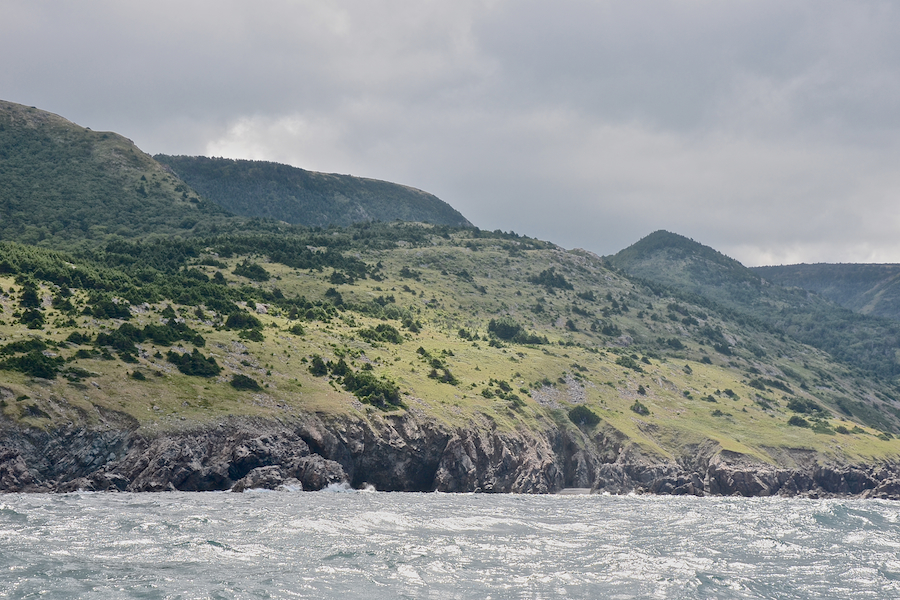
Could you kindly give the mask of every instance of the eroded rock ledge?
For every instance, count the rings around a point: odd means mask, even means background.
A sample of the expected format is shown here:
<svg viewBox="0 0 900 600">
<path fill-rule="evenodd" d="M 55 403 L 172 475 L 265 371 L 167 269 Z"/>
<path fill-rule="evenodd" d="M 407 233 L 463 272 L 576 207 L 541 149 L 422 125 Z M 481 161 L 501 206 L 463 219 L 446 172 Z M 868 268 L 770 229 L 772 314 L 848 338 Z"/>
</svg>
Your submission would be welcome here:
<svg viewBox="0 0 900 600">
<path fill-rule="evenodd" d="M 900 499 L 900 464 L 857 465 L 826 462 L 813 453 L 782 451 L 784 466 L 765 465 L 711 444 L 694 448 L 678 462 L 644 455 L 620 433 L 607 427 L 589 435 L 575 428 L 551 428 L 541 431 L 502 431 L 484 424 L 452 429 L 414 414 L 376 417 L 368 421 L 311 415 L 292 422 L 234 419 L 189 430 L 153 434 L 142 431 L 133 421 L 112 416 L 93 428 L 70 427 L 53 431 L 23 430 L 7 427 L 0 432 L 0 492 L 133 491 L 240 491 L 253 488 L 319 490 L 331 484 L 370 485 L 384 491 L 410 491 L 552 493 L 567 488 L 591 488 L 594 492 L 711 495 L 832 497 L 837 496 Z"/>
</svg>

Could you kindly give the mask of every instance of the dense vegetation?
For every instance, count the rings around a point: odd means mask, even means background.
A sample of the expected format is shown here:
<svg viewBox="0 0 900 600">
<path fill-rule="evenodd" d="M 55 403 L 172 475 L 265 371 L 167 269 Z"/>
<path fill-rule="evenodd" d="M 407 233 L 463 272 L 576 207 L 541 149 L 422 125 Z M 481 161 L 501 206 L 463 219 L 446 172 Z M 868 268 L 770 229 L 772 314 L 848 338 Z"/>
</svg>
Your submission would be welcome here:
<svg viewBox="0 0 900 600">
<path fill-rule="evenodd" d="M 286 165 L 269 162 L 200 157 L 156 155 L 156 160 L 170 167 L 190 186 L 234 214 L 249 217 L 265 218 L 308 226 L 348 225 L 363 221 L 411 221 L 456 226 L 471 225 L 458 211 L 436 197 L 420 190 L 388 182 L 343 175 L 312 172 Z"/>
</svg>

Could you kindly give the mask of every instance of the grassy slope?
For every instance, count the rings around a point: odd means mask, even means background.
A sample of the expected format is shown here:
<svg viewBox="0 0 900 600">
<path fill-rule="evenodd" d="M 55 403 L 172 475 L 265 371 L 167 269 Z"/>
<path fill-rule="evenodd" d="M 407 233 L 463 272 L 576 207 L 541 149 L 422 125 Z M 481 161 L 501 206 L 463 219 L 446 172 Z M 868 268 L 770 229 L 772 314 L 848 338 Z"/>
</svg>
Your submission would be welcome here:
<svg viewBox="0 0 900 600">
<path fill-rule="evenodd" d="M 226 268 L 197 265 L 210 276 L 219 270 L 233 286 L 278 287 L 287 298 L 299 293 L 311 299 L 324 299 L 327 289 L 336 287 L 347 303 L 391 295 L 423 323 L 420 333 L 405 331 L 403 344 L 368 343 L 359 336 L 360 329 L 385 322 L 354 311 L 342 311 L 328 322 L 300 320 L 306 333 L 298 336 L 287 331 L 294 323 L 276 309 L 259 316 L 265 325 L 262 343 L 240 339 L 237 332 L 215 327 L 224 315 L 207 314 L 205 322 L 195 318 L 195 307 L 173 306 L 207 341 L 202 353 L 213 356 L 225 371 L 211 379 L 183 375 L 163 358 L 169 348 L 143 343 L 138 365 L 117 360 L 79 359 L 69 362 L 92 373 L 81 381 L 41 380 L 11 371 L 1 372 L 6 390 L 1 407 L 6 418 L 39 427 L 51 427 L 79 419 L 90 419 L 97 407 L 126 412 L 148 429 L 179 428 L 232 415 L 283 417 L 305 411 L 330 414 L 379 415 L 382 410 L 363 404 L 328 378 L 311 376 L 307 361 L 315 353 L 333 361 L 342 356 L 357 370 L 367 363 L 400 386 L 406 410 L 419 410 L 451 426 L 494 423 L 501 428 L 541 428 L 559 423 L 572 428 L 565 411 L 583 402 L 604 420 L 598 427 L 613 426 L 649 453 L 676 457 L 707 441 L 768 461 L 784 460 L 784 449 L 811 449 L 831 456 L 865 460 L 896 457 L 900 441 L 876 438 L 878 431 L 836 409 L 837 399 L 880 405 L 874 385 L 858 378 L 814 349 L 747 326 L 739 326 L 678 298 L 660 297 L 623 276 L 606 270 L 595 256 L 553 248 L 518 251 L 515 240 L 474 239 L 464 230 L 447 238 L 435 236 L 428 245 L 350 251 L 370 264 L 383 263 L 384 280 L 359 279 L 353 284 L 332 286 L 330 270 L 297 270 L 256 257 L 275 278 L 260 285 L 231 273 L 244 256 L 225 258 Z M 93 332 L 118 328 L 120 320 L 77 316 L 74 328 L 66 325 L 68 318 L 47 305 L 47 326 L 39 332 L 14 323 L 19 285 L 8 277 L 0 281 L 3 290 L 2 343 L 39 336 L 60 342 L 73 331 Z M 830 427 L 859 428 L 852 434 L 821 433 L 788 425 L 788 397 L 813 399 L 827 408 Z M 552 342 L 546 345 L 488 344 L 488 320 L 505 313 Z M 440 357 L 460 382 L 456 386 L 427 377 L 430 370 L 417 352 L 420 347 Z M 551 265 L 574 286 L 574 290 L 548 289 L 526 281 Z M 732 357 L 719 354 L 697 332 L 706 324 L 721 328 L 732 343 Z M 499 388 L 492 380 L 508 382 L 524 403 L 484 397 L 481 390 Z M 227 383 L 234 372 L 248 375 L 266 386 L 260 392 L 237 391 Z M 131 319 L 135 325 L 160 321 L 166 302 L 158 302 Z M 792 394 L 770 387 L 763 391 L 747 385 L 755 376 L 785 382 Z M 614 336 L 589 331 L 592 321 L 618 326 Z M 698 325 L 686 324 L 669 308 L 672 304 L 698 318 Z M 79 347 L 63 343 L 54 353 L 71 358 Z M 617 364 L 634 355 L 643 373 Z M 676 351 L 656 339 L 679 339 L 686 347 Z M 649 408 L 650 415 L 639 415 L 630 409 L 637 399 Z M 482 338 L 472 342 L 457 335 L 462 326 Z M 767 356 L 759 358 L 747 348 L 765 346 Z M 54 286 L 41 286 L 46 306 Z M 85 303 L 86 292 L 76 291 L 75 306 Z M 130 378 L 135 369 L 146 375 L 145 382 Z M 628 311 L 616 312 L 607 294 Z M 595 302 L 576 296 L 593 290 Z M 403 267 L 412 270 L 413 277 L 400 277 Z M 887 419 L 882 429 L 895 428 L 895 420 Z M 736 392 L 736 399 L 729 399 L 724 390 Z"/>
<path fill-rule="evenodd" d="M 433 195 L 410 187 L 388 182 L 343 175 L 312 172 L 286 165 L 268 162 L 219 158 L 156 155 L 155 159 L 171 168 L 191 186 L 232 213 L 248 217 L 266 218 L 308 226 L 349 225 L 355 222 L 376 220 L 385 222 L 397 220 L 460 226 L 471 225 L 459 212 Z"/>
</svg>

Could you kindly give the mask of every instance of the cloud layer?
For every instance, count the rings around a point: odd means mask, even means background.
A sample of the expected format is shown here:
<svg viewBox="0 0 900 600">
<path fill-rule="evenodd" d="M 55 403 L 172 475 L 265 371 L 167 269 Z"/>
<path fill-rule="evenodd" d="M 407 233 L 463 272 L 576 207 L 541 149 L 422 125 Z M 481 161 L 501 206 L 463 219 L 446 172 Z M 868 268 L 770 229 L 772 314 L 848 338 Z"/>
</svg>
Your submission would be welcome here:
<svg viewBox="0 0 900 600">
<path fill-rule="evenodd" d="M 252 4 L 233 0 L 141 3 L 93 1 L 54 3 L 1 0 L 0 49 L 6 58 L 0 74 L 0 97 L 54 111 L 82 125 L 121 132 L 150 153 L 198 154 L 272 160 L 314 170 L 348 173 L 406 183 L 439 195 L 484 229 L 507 229 L 608 255 L 660 227 L 687 235 L 751 265 L 796 262 L 900 262 L 900 137 L 900 9 L 894 3 L 870 1 L 671 0 L 546 2 L 501 0 L 270 1 Z"/>
</svg>

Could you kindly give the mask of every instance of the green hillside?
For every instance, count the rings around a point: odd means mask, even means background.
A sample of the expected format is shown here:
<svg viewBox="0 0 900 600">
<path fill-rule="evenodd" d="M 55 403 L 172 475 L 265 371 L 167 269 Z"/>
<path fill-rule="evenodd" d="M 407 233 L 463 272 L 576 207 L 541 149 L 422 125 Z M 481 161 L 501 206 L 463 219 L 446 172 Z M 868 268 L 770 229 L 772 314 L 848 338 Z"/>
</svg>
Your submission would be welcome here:
<svg viewBox="0 0 900 600">
<path fill-rule="evenodd" d="M 900 416 L 893 386 L 861 377 L 857 370 L 835 363 L 829 356 L 758 323 L 611 272 L 593 255 L 514 235 L 416 225 L 361 225 L 346 229 L 278 235 L 223 236 L 201 239 L 108 244 L 87 260 L 8 243 L 0 247 L 2 323 L 3 415 L 15 422 L 45 429 L 93 412 L 91 406 L 126 413 L 143 427 L 165 430 L 233 415 L 275 417 L 303 412 L 368 417 L 417 410 L 452 428 L 487 419 L 501 430 L 582 427 L 588 432 L 610 427 L 650 454 L 677 458 L 704 441 L 769 462 L 778 461 L 778 448 L 800 447 L 852 458 L 893 456 L 895 443 L 887 432 L 900 432 Z"/>
<path fill-rule="evenodd" d="M 199 222 L 208 227 L 223 221 L 227 213 L 216 205 L 202 198 L 123 136 L 108 132 L 93 132 L 48 112 L 0 100 L 0 235 L 2 239 L 55 247 L 71 247 L 87 240 L 102 240 L 114 235 L 128 237 L 151 234 L 165 236 L 189 233 Z"/>
<path fill-rule="evenodd" d="M 731 312 L 734 319 L 754 321 L 774 332 L 827 352 L 862 375 L 893 381 L 900 375 L 900 361 L 896 352 L 900 344 L 900 324 L 891 320 L 857 314 L 836 305 L 815 294 L 810 294 L 798 288 L 785 288 L 765 281 L 758 270 L 748 269 L 736 261 L 694 241 L 668 232 L 660 231 L 650 235 L 612 257 L 607 257 L 608 263 L 635 277 L 667 286 L 695 296 Z"/>
<path fill-rule="evenodd" d="M 25 464 L 47 479 L 80 477 L 125 448 L 145 448 L 160 437 L 253 425 L 326 423 L 305 438 L 311 450 L 342 464 L 356 484 L 376 480 L 380 489 L 435 489 L 438 464 L 444 464 L 442 490 L 480 489 L 474 475 L 456 474 L 481 447 L 484 465 L 469 465 L 495 490 L 552 491 L 563 485 L 587 486 L 609 475 L 612 462 L 635 482 L 647 475 L 666 490 L 734 490 L 750 494 L 779 489 L 792 475 L 773 470 L 766 486 L 727 483 L 716 456 L 796 471 L 794 494 L 813 487 L 816 460 L 839 465 L 893 465 L 900 457 L 900 408 L 896 348 L 900 325 L 838 308 L 813 294 L 777 287 L 722 254 L 674 234 L 658 232 L 609 259 L 512 233 L 409 222 L 364 222 L 322 229 L 226 215 L 120 136 L 89 132 L 50 114 L 6 103 L 4 126 L 16 141 L 4 155 L 3 239 L 0 251 L 0 489 L 28 489 Z M 178 489 L 224 489 L 253 468 L 244 460 L 234 473 L 206 475 Z M 189 471 L 199 464 L 187 446 L 146 459 L 159 466 L 172 459 Z M 490 479 L 524 455 L 535 470 L 515 482 Z M 676 468 L 705 473 L 712 483 L 670 476 Z M 274 453 L 281 442 L 258 432 L 260 443 Z M 84 442 L 86 453 L 73 458 L 66 449 Z M 873 475 L 857 494 L 887 477 Z M 43 443 L 55 448 L 52 460 L 42 454 Z M 74 219 L 56 230 L 53 219 Z M 539 454 L 543 443 L 556 458 Z"/>
<path fill-rule="evenodd" d="M 900 320 L 900 265 L 892 264 L 800 264 L 796 265 L 757 267 L 752 270 L 765 279 L 782 286 L 796 287 L 815 292 L 837 304 L 858 313 Z"/>
<path fill-rule="evenodd" d="M 168 166 L 189 185 L 227 210 L 240 216 L 272 219 L 300 225 L 324 227 L 331 225 L 345 226 L 362 221 L 392 221 L 397 220 L 455 226 L 471 225 L 459 212 L 433 195 L 410 187 L 388 182 L 345 175 L 312 172 L 286 165 L 268 162 L 219 158 L 157 155 L 154 159 Z"/>
</svg>

